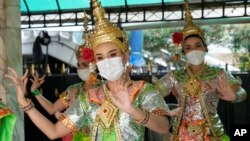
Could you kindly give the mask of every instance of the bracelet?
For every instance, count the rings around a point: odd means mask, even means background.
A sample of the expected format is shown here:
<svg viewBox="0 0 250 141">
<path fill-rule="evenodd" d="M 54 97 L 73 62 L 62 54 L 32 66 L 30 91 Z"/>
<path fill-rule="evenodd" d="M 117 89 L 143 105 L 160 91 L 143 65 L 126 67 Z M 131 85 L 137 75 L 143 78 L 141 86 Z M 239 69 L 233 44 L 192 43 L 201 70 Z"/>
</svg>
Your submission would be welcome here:
<svg viewBox="0 0 250 141">
<path fill-rule="evenodd" d="M 33 101 L 32 103 L 28 105 L 29 106 L 22 110 L 26 113 L 30 110 L 34 108 L 34 106 Z"/>
<path fill-rule="evenodd" d="M 142 125 L 144 125 L 148 123 L 150 117 L 150 113 L 147 111 L 144 113 L 146 114 L 144 118 L 140 123 Z"/>
<path fill-rule="evenodd" d="M 26 113 L 33 108 L 34 108 L 34 104 L 29 98 L 29 104 L 24 107 L 22 107 L 23 111 Z"/>
<path fill-rule="evenodd" d="M 145 111 L 145 115 L 144 119 L 140 121 L 136 121 L 137 124 L 144 125 L 148 123 L 150 117 L 150 113 L 147 111 Z"/>
<path fill-rule="evenodd" d="M 36 96 L 40 94 L 40 91 L 37 89 L 35 89 L 35 90 L 31 92 L 33 96 Z"/>
<path fill-rule="evenodd" d="M 29 105 L 31 101 L 32 100 L 28 98 L 24 99 L 27 101 L 25 102 L 29 104 L 25 105 L 23 105 L 19 104 L 20 107 L 23 108 Z"/>
</svg>

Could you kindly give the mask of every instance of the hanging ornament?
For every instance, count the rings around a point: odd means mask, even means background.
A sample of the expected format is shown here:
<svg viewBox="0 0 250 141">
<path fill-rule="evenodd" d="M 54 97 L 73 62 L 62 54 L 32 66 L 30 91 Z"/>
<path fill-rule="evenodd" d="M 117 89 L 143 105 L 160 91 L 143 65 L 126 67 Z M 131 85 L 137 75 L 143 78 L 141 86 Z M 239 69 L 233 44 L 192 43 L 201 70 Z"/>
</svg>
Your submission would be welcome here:
<svg viewBox="0 0 250 141">
<path fill-rule="evenodd" d="M 180 56 L 178 52 L 179 47 L 183 39 L 183 35 L 182 32 L 175 32 L 172 36 L 173 43 L 175 44 L 175 52 L 172 58 L 173 62 L 178 62 L 180 60 Z"/>
<path fill-rule="evenodd" d="M 57 88 L 55 88 L 54 93 L 55 97 L 59 97 L 59 93 Z"/>
</svg>

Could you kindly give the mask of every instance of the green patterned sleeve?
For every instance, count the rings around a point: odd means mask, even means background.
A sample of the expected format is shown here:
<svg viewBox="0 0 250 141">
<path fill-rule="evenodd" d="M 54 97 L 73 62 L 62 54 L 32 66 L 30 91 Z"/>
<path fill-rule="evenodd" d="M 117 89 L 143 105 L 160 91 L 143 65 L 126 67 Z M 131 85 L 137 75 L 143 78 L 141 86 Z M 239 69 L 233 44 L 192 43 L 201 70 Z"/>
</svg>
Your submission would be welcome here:
<svg viewBox="0 0 250 141">
<path fill-rule="evenodd" d="M 247 97 L 247 94 L 245 90 L 241 87 L 242 83 L 242 81 L 240 77 L 239 76 L 235 77 L 231 74 L 229 72 L 223 71 L 225 72 L 221 75 L 225 75 L 227 77 L 229 85 L 230 85 L 232 89 L 236 92 L 236 96 L 237 96 L 235 101 L 232 102 L 235 103 L 236 103 L 244 101 Z"/>
<path fill-rule="evenodd" d="M 83 127 L 85 123 L 82 122 L 86 116 L 84 115 L 86 114 L 84 110 L 86 108 L 82 107 L 85 105 L 83 105 L 81 100 L 79 96 L 70 107 L 62 114 L 61 115 L 59 118 L 59 122 L 60 120 L 67 128 L 71 130 L 71 132 L 76 132 Z"/>
<path fill-rule="evenodd" d="M 79 93 L 83 84 L 82 82 L 79 83 L 71 85 L 69 87 L 68 86 L 66 90 L 59 95 L 59 98 L 61 101 L 65 106 L 66 107 L 68 107 L 70 105 L 71 101 L 75 100 L 74 99 L 70 99 L 74 97 L 72 96 L 70 96 L 71 90 L 74 88 L 78 89 L 78 93 Z M 78 96 L 74 96 L 75 97 L 76 97 Z"/>
<path fill-rule="evenodd" d="M 141 102 L 141 108 L 144 110 L 148 111 L 157 115 L 168 115 L 169 111 L 169 110 L 168 106 L 164 100 L 164 99 L 160 93 L 156 90 L 152 84 L 146 83 L 140 92 Z"/>
<path fill-rule="evenodd" d="M 158 91 L 159 91 L 162 96 L 165 97 L 169 95 L 171 91 L 171 89 L 173 86 L 174 82 L 174 78 L 172 73 L 169 73 L 165 75 L 156 82 L 155 81 L 154 86 L 157 90 Z"/>
</svg>

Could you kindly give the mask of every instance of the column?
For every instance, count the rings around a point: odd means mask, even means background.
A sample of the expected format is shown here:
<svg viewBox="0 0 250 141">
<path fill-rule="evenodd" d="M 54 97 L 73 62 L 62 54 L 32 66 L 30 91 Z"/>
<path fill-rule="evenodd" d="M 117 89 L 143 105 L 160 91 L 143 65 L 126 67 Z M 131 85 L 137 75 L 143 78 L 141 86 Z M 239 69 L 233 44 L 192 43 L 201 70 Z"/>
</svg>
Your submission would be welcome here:
<svg viewBox="0 0 250 141">
<path fill-rule="evenodd" d="M 5 73 L 8 66 L 13 68 L 17 70 L 19 74 L 22 74 L 22 55 L 21 48 L 22 50 L 21 43 L 21 31 L 20 26 L 21 28 L 20 17 L 20 1 L 18 0 L 0 0 L 0 69 L 1 67 L 0 72 L 1 77 Z M 23 113 L 20 109 L 17 103 L 17 100 L 15 94 L 15 89 L 10 85 L 5 85 L 2 83 L 3 79 L 1 78 L 0 89 L 0 96 L 3 100 L 6 105 L 13 111 L 17 118 L 16 123 L 14 130 L 13 137 L 13 141 L 24 141 L 24 118 Z"/>
</svg>

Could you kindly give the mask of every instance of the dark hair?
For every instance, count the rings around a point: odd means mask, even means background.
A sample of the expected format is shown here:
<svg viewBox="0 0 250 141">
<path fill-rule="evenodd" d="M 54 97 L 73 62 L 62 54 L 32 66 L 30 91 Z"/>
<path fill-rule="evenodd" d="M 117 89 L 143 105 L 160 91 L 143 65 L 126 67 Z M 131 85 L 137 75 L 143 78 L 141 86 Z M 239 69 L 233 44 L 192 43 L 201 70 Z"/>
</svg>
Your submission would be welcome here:
<svg viewBox="0 0 250 141">
<path fill-rule="evenodd" d="M 195 37 L 201 39 L 202 42 L 205 47 L 207 47 L 207 45 L 204 41 L 200 36 L 196 34 L 191 34 L 193 35 L 190 35 L 186 37 L 185 37 L 183 41 L 187 40 L 188 38 Z M 184 53 L 183 47 L 182 49 L 182 53 Z"/>
<path fill-rule="evenodd" d="M 207 45 L 200 36 L 196 34 L 194 34 L 187 36 L 184 40 L 184 41 L 188 39 L 189 38 L 193 37 L 197 37 L 197 38 L 201 39 L 204 46 L 208 46 Z"/>
</svg>

